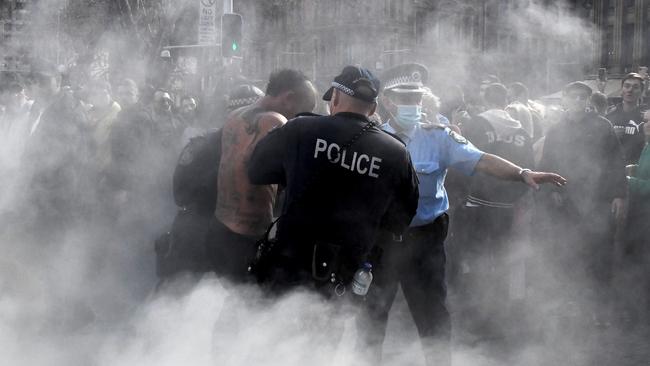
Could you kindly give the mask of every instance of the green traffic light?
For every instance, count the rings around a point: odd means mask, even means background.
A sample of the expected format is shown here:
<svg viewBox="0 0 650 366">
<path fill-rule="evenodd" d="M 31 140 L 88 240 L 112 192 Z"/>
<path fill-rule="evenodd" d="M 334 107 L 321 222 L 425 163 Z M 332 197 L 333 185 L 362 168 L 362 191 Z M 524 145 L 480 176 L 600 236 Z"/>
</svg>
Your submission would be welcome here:
<svg viewBox="0 0 650 366">
<path fill-rule="evenodd" d="M 236 42 L 233 42 L 232 45 L 232 47 L 231 47 L 233 51 L 237 51 L 238 47 L 238 46 Z"/>
</svg>

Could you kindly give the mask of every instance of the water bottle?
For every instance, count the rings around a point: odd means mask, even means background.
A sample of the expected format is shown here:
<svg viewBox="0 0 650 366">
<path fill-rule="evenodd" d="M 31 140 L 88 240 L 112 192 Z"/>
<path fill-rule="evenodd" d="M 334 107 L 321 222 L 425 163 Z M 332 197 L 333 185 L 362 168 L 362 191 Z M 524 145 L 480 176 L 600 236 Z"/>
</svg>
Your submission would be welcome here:
<svg viewBox="0 0 650 366">
<path fill-rule="evenodd" d="M 353 278 L 352 285 L 352 292 L 357 295 L 362 296 L 366 295 L 373 279 L 373 276 L 371 272 L 372 268 L 372 264 L 365 262 L 362 267 L 356 272 Z"/>
</svg>

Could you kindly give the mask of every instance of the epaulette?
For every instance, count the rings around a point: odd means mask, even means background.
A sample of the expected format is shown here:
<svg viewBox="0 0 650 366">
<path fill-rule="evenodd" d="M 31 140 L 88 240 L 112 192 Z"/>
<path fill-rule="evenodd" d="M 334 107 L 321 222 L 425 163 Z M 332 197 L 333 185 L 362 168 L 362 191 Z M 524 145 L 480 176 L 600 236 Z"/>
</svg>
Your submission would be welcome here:
<svg viewBox="0 0 650 366">
<path fill-rule="evenodd" d="M 421 125 L 421 129 L 422 128 L 425 130 L 437 129 L 441 129 L 443 130 L 449 126 L 444 125 L 440 123 L 434 122 L 429 122 Z"/>
<path fill-rule="evenodd" d="M 468 144 L 468 140 L 463 136 L 456 132 L 450 129 L 448 129 L 448 133 L 451 138 L 455 141 L 460 144 Z"/>
<path fill-rule="evenodd" d="M 406 146 L 406 144 L 398 135 L 384 130 L 380 128 L 381 131 L 389 135 L 394 138 L 400 142 L 405 146 Z"/>
<path fill-rule="evenodd" d="M 318 114 L 310 112 L 300 112 L 302 113 L 298 113 L 294 118 L 306 116 L 311 117 L 322 117 L 323 115 Z"/>
</svg>

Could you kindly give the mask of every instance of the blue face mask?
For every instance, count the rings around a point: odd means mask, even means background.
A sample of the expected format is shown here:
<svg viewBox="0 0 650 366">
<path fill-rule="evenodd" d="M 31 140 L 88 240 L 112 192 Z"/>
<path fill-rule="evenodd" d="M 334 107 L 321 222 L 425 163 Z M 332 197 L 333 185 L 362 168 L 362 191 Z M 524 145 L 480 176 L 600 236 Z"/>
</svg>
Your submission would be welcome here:
<svg viewBox="0 0 650 366">
<path fill-rule="evenodd" d="M 396 123 L 401 127 L 405 129 L 411 129 L 415 127 L 421 120 L 422 116 L 422 107 L 418 105 L 397 105 Z"/>
</svg>

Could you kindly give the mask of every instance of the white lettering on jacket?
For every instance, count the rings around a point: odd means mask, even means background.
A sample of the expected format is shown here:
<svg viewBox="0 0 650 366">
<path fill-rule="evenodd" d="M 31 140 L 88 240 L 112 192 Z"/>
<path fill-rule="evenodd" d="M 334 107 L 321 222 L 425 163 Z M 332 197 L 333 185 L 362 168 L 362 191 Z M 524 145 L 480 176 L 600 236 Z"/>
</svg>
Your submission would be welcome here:
<svg viewBox="0 0 650 366">
<path fill-rule="evenodd" d="M 514 144 L 515 146 L 522 147 L 525 145 L 525 140 L 524 136 L 518 134 L 514 135 L 504 136 L 496 134 L 491 131 L 487 131 L 486 134 L 488 137 L 488 143 L 494 143 L 495 141 L 502 142 L 508 144 Z"/>
<path fill-rule="evenodd" d="M 338 144 L 334 143 L 329 143 L 325 140 L 321 139 L 317 139 L 315 144 L 314 153 L 314 159 L 318 159 L 320 153 L 325 153 L 327 159 L 330 163 L 338 165 L 344 169 L 352 171 L 362 175 L 367 175 L 373 178 L 378 178 L 381 167 L 382 159 L 377 157 L 366 155 L 368 154 L 359 154 L 354 151 L 349 156 L 347 150 L 342 150 Z"/>
</svg>

